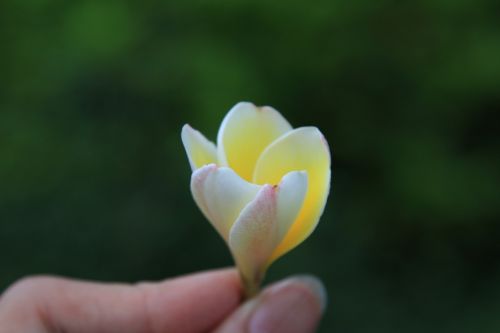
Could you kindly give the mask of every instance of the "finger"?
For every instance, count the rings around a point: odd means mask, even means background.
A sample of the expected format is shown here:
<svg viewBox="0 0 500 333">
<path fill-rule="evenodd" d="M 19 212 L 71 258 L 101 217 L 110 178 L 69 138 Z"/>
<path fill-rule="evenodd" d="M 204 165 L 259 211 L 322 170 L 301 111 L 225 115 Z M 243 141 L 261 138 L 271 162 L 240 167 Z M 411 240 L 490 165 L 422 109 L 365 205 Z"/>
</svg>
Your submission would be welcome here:
<svg viewBox="0 0 500 333">
<path fill-rule="evenodd" d="M 214 331 L 217 333 L 241 333 L 245 332 L 252 333 L 276 333 L 280 332 L 295 333 L 309 333 L 314 331 L 319 322 L 326 303 L 326 291 L 322 284 L 318 279 L 311 277 L 293 277 L 273 285 L 265 289 L 258 297 L 247 302 L 228 318 L 224 322 L 219 328 Z"/>
<path fill-rule="evenodd" d="M 214 328 L 237 307 L 241 299 L 241 290 L 237 273 L 231 269 L 203 273 L 177 278 L 159 283 L 143 283 L 133 286 L 121 284 L 105 284 L 85 282 L 53 277 L 42 277 L 27 279 L 17 284 L 5 293 L 0 304 L 0 331 L 2 331 L 2 323 L 9 322 L 9 318 L 36 318 L 36 321 L 30 323 L 34 328 L 44 327 L 46 332 L 67 332 L 71 333 L 84 332 L 187 332 L 205 332 Z"/>
</svg>

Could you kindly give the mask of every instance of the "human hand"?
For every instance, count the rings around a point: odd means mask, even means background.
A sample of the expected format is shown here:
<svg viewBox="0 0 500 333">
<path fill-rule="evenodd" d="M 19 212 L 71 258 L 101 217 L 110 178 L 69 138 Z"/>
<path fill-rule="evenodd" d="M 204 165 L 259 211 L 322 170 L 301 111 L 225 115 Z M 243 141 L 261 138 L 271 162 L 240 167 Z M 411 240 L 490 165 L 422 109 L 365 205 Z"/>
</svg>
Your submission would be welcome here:
<svg viewBox="0 0 500 333">
<path fill-rule="evenodd" d="M 325 304 L 326 295 L 321 283 L 317 279 L 309 277 L 293 277 L 274 284 L 263 290 L 257 297 L 242 304 L 242 290 L 237 272 L 231 268 L 195 274 L 166 280 L 158 283 L 139 283 L 134 285 L 86 282 L 55 277 L 32 277 L 23 279 L 8 288 L 0 298 L 0 333 L 52 333 L 59 332 L 74 333 L 83 332 L 102 333 L 106 332 L 139 333 L 194 333 L 205 332 L 224 333 L 255 332 L 266 333 L 276 332 L 297 333 L 314 332 Z"/>
</svg>

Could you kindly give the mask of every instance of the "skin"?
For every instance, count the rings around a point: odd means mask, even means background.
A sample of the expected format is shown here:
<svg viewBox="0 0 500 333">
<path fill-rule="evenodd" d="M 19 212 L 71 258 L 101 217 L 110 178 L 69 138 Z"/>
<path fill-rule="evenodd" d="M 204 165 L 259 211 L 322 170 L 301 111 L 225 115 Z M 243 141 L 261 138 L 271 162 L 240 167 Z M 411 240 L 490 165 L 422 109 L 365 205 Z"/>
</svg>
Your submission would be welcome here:
<svg viewBox="0 0 500 333">
<path fill-rule="evenodd" d="M 10 286 L 0 297 L 0 332 L 52 333 L 59 332 L 69 333 L 88 332 L 102 333 L 107 332 L 154 333 L 167 332 L 186 333 L 209 332 L 223 333 L 254 332 L 277 332 L 304 333 L 313 332 L 320 319 L 324 300 L 315 283 L 311 284 L 308 278 L 290 278 L 272 285 L 263 290 L 257 297 L 242 303 L 242 290 L 237 272 L 233 269 L 223 269 L 194 274 L 153 283 L 143 282 L 132 285 L 89 282 L 49 276 L 37 276 L 24 278 Z"/>
</svg>

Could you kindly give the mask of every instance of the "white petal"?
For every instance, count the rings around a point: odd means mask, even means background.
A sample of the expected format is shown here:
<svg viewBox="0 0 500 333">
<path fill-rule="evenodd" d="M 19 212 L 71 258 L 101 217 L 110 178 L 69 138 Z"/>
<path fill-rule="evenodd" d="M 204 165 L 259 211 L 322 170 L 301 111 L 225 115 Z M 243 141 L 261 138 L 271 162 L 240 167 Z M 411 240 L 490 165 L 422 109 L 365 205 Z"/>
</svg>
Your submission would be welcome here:
<svg viewBox="0 0 500 333">
<path fill-rule="evenodd" d="M 261 186 L 249 183 L 242 179 L 232 170 L 225 167 L 221 167 L 211 164 L 200 168 L 194 171 L 191 180 L 191 190 L 195 201 L 207 218 L 226 241 L 229 235 L 229 230 L 240 214 L 241 210 L 255 197 Z"/>
<path fill-rule="evenodd" d="M 244 276 L 252 280 L 258 280 L 271 262 L 270 258 L 296 218 L 301 208 L 307 189 L 307 173 L 296 171 L 286 174 L 278 186 L 264 185 L 253 200 L 245 207 L 231 229 L 229 237 L 229 245 L 239 268 Z"/>
<path fill-rule="evenodd" d="M 290 125 L 282 115 L 274 109 L 268 106 L 258 107 L 251 103 L 245 102 L 240 102 L 233 107 L 228 113 L 224 119 L 219 130 L 217 140 L 218 157 L 220 165 L 228 166 L 234 170 L 244 179 L 251 181 L 256 161 L 264 149 L 276 139 L 293 128 Z"/>
<path fill-rule="evenodd" d="M 294 171 L 285 175 L 278 186 L 278 210 L 279 238 L 279 243 L 283 239 L 295 220 L 301 209 L 308 189 L 308 179 L 307 172 L 303 171 Z"/>
<path fill-rule="evenodd" d="M 193 171 L 201 167 L 201 166 L 217 162 L 217 150 L 214 144 L 208 140 L 198 131 L 187 124 L 183 126 L 181 134 L 181 138 L 189 160 L 190 165 Z"/>
</svg>

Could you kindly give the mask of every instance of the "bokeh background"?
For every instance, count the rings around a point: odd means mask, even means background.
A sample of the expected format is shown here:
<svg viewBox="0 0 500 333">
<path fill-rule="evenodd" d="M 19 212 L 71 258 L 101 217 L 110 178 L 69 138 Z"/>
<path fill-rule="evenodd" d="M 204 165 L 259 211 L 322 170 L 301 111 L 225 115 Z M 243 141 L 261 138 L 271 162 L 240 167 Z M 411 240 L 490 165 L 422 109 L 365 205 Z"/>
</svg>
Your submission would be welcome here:
<svg viewBox="0 0 500 333">
<path fill-rule="evenodd" d="M 498 332 L 500 328 L 500 45 L 499 2 L 495 0 L 353 1 L 342 0 L 296 1 L 121 1 L 1 0 L 0 9 L 0 291 L 24 275 L 44 273 L 107 281 L 154 280 L 232 264 L 224 244 L 198 210 L 189 193 L 190 170 L 180 140 L 180 127 L 188 122 L 214 140 L 223 115 L 240 100 L 275 106 L 294 126 L 317 125 L 327 137 L 333 152 L 333 185 L 327 208 L 316 232 L 301 246 L 272 266 L 267 283 L 295 273 L 311 273 L 323 278 L 330 295 L 329 306 L 319 332 Z"/>
</svg>

